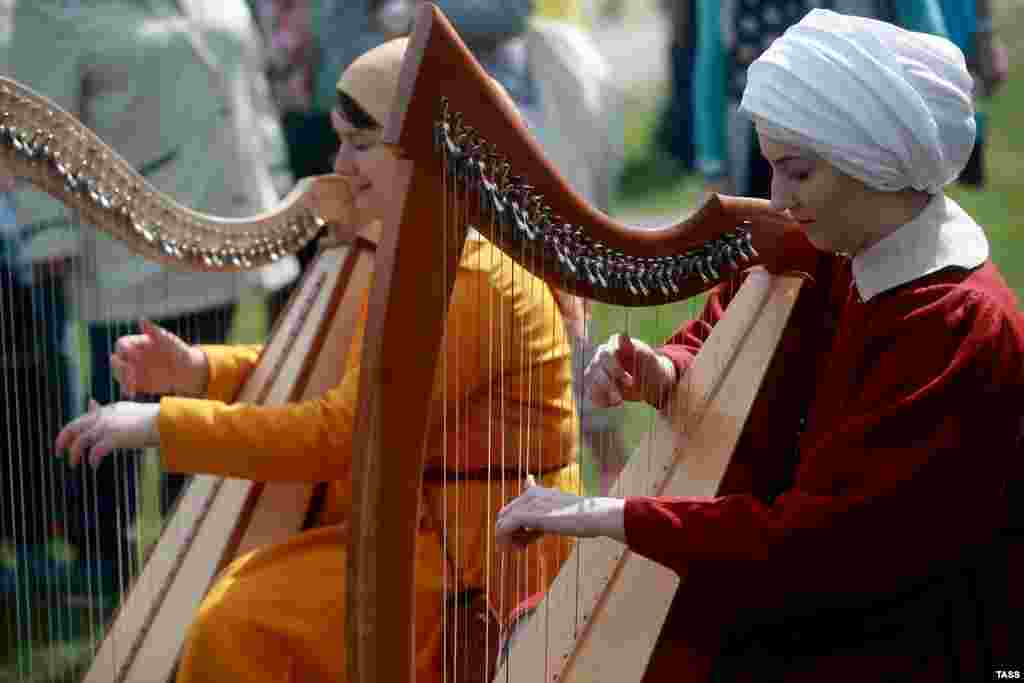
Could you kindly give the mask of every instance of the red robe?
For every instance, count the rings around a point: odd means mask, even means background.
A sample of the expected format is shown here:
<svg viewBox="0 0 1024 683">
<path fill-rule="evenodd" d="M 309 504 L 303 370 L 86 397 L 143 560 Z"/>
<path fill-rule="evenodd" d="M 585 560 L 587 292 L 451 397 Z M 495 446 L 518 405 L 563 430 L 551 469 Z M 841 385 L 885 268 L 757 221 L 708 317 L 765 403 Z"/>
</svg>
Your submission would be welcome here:
<svg viewBox="0 0 1024 683">
<path fill-rule="evenodd" d="M 1024 392 L 1024 327 L 1014 296 L 990 261 L 972 271 L 950 267 L 861 301 L 847 260 L 824 255 L 818 282 L 799 304 L 779 357 L 797 361 L 785 374 L 773 365 L 774 379 L 761 393 L 717 498 L 628 498 L 624 513 L 629 548 L 685 575 L 645 681 L 909 681 L 990 680 L 996 664 L 1024 666 L 1024 596 L 1009 578 L 1024 566 L 1024 554 L 1013 532 L 1020 523 L 1021 494 L 1011 495 L 1021 476 L 1021 421 Z M 662 349 L 684 370 L 737 288 L 733 282 L 712 294 L 701 319 L 686 324 Z"/>
</svg>

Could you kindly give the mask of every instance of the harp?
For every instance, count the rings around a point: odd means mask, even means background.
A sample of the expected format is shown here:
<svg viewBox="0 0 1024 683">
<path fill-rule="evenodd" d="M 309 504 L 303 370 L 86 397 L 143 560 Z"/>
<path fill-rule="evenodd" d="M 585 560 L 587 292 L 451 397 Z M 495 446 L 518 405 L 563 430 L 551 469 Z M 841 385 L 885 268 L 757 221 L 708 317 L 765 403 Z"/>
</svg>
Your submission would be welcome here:
<svg viewBox="0 0 1024 683">
<path fill-rule="evenodd" d="M 348 564 L 347 643 L 351 681 L 410 680 L 414 674 L 414 566 L 406 559 L 413 556 L 422 477 L 423 435 L 430 417 L 428 403 L 409 399 L 429 394 L 457 258 L 469 224 L 530 270 L 556 287 L 595 300 L 624 306 L 648 306 L 689 298 L 749 269 L 752 273 L 700 356 L 666 423 L 653 436 L 657 462 L 646 471 L 624 471 L 625 493 L 708 493 L 717 490 L 761 382 L 769 368 L 808 274 L 814 274 L 818 257 L 795 226 L 760 200 L 715 196 L 679 225 L 656 230 L 638 230 L 616 223 L 587 205 L 563 181 L 436 7 L 426 4 L 418 12 L 384 140 L 401 150 L 396 172 L 397 198 L 385 218 L 368 323 L 362 366 L 353 487 L 352 547 Z M 581 541 L 547 594 L 548 605 L 516 642 L 499 680 L 596 680 L 597 666 L 611 664 L 607 654 L 615 651 L 616 680 L 640 680 L 675 588 L 673 573 L 634 557 L 618 544 Z M 642 600 L 625 599 L 621 586 L 648 582 L 653 590 Z M 401 342 L 414 334 L 419 341 L 414 363 Z M 620 640 L 625 632 L 637 646 L 623 655 Z M 455 197 L 458 210 L 450 211 L 438 196 Z M 404 430 L 387 429 L 397 414 L 402 415 Z M 422 225 L 441 225 L 440 234 L 423 230 Z M 601 642 L 613 642 L 616 648 L 602 651 Z M 438 264 L 425 274 L 422 263 Z"/>
<path fill-rule="evenodd" d="M 345 294 L 364 291 L 371 282 L 377 227 L 357 225 L 346 180 L 336 175 L 303 179 L 274 210 L 248 219 L 226 219 L 191 211 L 155 190 L 131 166 L 74 117 L 18 82 L 0 78 L 0 170 L 28 181 L 78 212 L 83 221 L 109 234 L 142 255 L 178 269 L 239 270 L 270 263 L 330 230 L 319 242 L 319 252 L 275 326 L 257 364 L 235 400 L 270 405 L 320 396 L 341 381 L 361 305 L 360 297 Z M 189 623 L 217 571 L 238 553 L 286 538 L 301 530 L 314 512 L 314 487 L 305 484 L 263 483 L 196 475 L 183 493 L 133 588 L 127 593 L 83 680 L 96 681 L 169 681 Z"/>
</svg>

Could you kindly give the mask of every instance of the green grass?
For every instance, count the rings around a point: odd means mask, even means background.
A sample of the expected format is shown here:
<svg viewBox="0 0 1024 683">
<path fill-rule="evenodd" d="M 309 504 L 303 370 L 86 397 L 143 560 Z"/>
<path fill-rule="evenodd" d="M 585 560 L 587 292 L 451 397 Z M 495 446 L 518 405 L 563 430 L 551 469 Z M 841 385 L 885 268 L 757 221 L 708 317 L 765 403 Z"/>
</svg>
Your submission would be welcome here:
<svg viewBox="0 0 1024 683">
<path fill-rule="evenodd" d="M 698 200 L 701 184 L 696 176 L 688 175 L 679 163 L 661 151 L 654 139 L 663 104 L 664 94 L 654 86 L 627 94 L 626 110 L 624 118 L 624 151 L 623 166 L 618 190 L 613 201 L 613 213 L 625 217 L 671 216 L 680 214 Z"/>
</svg>

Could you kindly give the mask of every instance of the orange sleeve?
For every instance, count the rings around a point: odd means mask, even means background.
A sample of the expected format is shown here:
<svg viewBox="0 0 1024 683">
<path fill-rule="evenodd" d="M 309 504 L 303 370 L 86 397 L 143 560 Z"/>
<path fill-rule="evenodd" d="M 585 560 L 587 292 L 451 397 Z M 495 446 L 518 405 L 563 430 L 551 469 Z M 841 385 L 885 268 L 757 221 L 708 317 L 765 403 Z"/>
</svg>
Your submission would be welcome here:
<svg viewBox="0 0 1024 683">
<path fill-rule="evenodd" d="M 247 377 L 257 364 L 263 348 L 262 345 L 201 345 L 201 349 L 207 357 L 209 369 L 209 377 L 207 389 L 207 398 L 225 402 L 233 400 Z"/>
<path fill-rule="evenodd" d="M 158 423 L 163 463 L 168 471 L 209 474 L 264 481 L 329 481 L 347 477 L 350 469 L 352 436 L 359 389 L 359 369 L 367 309 L 365 301 L 347 360 L 347 369 L 340 384 L 319 398 L 279 405 L 228 404 L 223 401 L 170 397 L 162 399 Z M 218 375 L 214 371 L 214 365 L 225 375 L 240 369 L 243 363 L 214 362 L 211 357 L 211 389 Z"/>
</svg>

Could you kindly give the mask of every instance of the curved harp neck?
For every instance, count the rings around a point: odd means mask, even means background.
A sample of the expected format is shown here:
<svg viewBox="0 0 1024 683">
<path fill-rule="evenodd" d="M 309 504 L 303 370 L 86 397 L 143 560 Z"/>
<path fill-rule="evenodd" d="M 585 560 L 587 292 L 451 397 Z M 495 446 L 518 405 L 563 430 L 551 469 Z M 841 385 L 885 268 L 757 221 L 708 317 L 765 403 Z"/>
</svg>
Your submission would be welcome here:
<svg viewBox="0 0 1024 683">
<path fill-rule="evenodd" d="M 0 77 L 0 172 L 22 178 L 80 213 L 84 220 L 123 243 L 140 255 L 180 269 L 201 270 L 246 270 L 273 262 L 287 254 L 296 252 L 320 234 L 328 223 L 338 229 L 359 224 L 355 219 L 347 180 L 339 176 L 329 175 L 302 179 L 275 209 L 247 218 L 223 218 L 191 210 L 157 190 L 128 163 L 85 125 L 51 101 L 15 80 Z"/>
<path fill-rule="evenodd" d="M 711 287 L 740 268 L 762 263 L 773 269 L 786 269 L 793 245 L 800 242 L 798 227 L 766 200 L 712 196 L 693 215 L 674 225 L 656 229 L 634 228 L 615 221 L 586 203 L 552 166 L 510 102 L 475 61 L 445 17 L 433 5 L 426 4 L 420 9 L 400 77 L 397 102 L 385 129 L 383 141 L 398 146 L 407 157 L 427 167 L 422 172 L 434 174 L 436 185 L 474 198 L 463 203 L 473 226 L 513 257 L 527 250 L 531 255 L 523 265 L 559 287 L 596 300 L 623 305 L 653 305 L 684 299 Z"/>
</svg>

